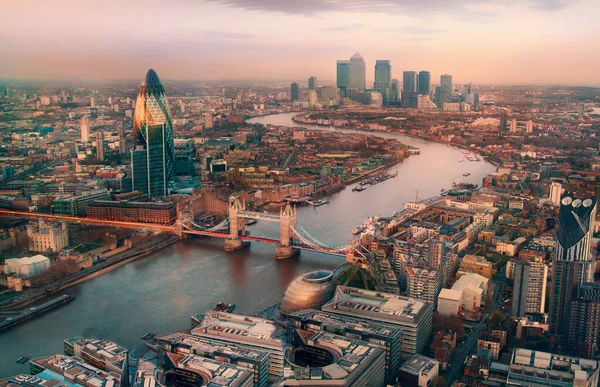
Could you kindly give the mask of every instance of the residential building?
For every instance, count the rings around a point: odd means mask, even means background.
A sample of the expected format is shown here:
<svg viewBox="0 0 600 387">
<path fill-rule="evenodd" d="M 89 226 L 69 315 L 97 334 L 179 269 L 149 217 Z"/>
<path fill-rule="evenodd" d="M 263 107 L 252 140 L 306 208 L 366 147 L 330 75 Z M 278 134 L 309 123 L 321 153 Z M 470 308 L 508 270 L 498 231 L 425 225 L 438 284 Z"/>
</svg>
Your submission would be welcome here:
<svg viewBox="0 0 600 387">
<path fill-rule="evenodd" d="M 80 122 L 80 126 L 81 136 L 82 142 L 89 142 L 90 132 L 89 117 L 85 116 L 81 118 Z"/>
<path fill-rule="evenodd" d="M 568 337 L 568 330 L 571 323 L 569 307 L 572 303 L 573 289 L 576 285 L 593 282 L 594 264 L 595 256 L 592 250 L 592 242 L 594 226 L 594 222 L 596 215 L 596 198 L 577 199 L 567 196 L 562 199 L 559 214 L 556 249 L 553 266 L 552 288 L 550 298 L 550 333 L 563 339 L 563 343 Z"/>
<path fill-rule="evenodd" d="M 150 69 L 139 87 L 134 117 L 133 131 L 136 142 L 136 147 L 131 153 L 131 162 L 133 189 L 144 193 L 149 198 L 165 197 L 169 191 L 169 185 L 173 179 L 174 173 L 174 151 L 173 130 L 168 103 L 163 86 L 155 71 Z"/>
<path fill-rule="evenodd" d="M 559 206 L 560 204 L 561 198 L 564 191 L 564 190 L 561 183 L 557 182 L 552 182 L 550 186 L 549 199 L 551 203 L 555 206 Z"/>
<path fill-rule="evenodd" d="M 442 287 L 441 271 L 430 269 L 407 266 L 406 269 L 406 276 L 408 296 L 412 298 L 422 299 L 429 302 L 434 305 L 434 309 L 437 305 L 437 299 Z"/>
<path fill-rule="evenodd" d="M 323 311 L 331 313 L 349 316 L 355 318 L 374 321 L 394 325 L 402 328 L 401 341 L 401 357 L 405 359 L 423 351 L 431 333 L 433 307 L 431 303 L 426 301 L 387 293 L 383 293 L 342 286 L 338 286 L 332 300 L 322 307 Z"/>
<path fill-rule="evenodd" d="M 96 156 L 97 160 L 101 162 L 104 161 L 104 139 L 103 132 L 99 131 L 96 134 Z"/>
<path fill-rule="evenodd" d="M 481 256 L 467 254 L 462 259 L 459 264 L 459 268 L 464 271 L 478 274 L 489 279 L 492 277 L 493 272 L 493 268 L 492 263 L 485 260 L 485 257 Z"/>
<path fill-rule="evenodd" d="M 168 371 L 165 374 L 165 385 L 170 386 L 176 386 L 185 385 L 189 386 L 236 387 L 250 387 L 254 385 L 254 379 L 252 374 L 247 368 L 232 364 L 194 355 L 182 355 L 167 352 L 164 359 L 165 367 Z"/>
<path fill-rule="evenodd" d="M 596 283 L 588 283 L 580 285 L 576 285 L 573 290 L 572 298 L 572 302 L 570 306 L 570 316 L 568 332 L 568 345 L 571 350 L 579 356 L 589 358 L 595 358 L 598 353 L 598 349 L 600 336 L 600 285 Z"/>
<path fill-rule="evenodd" d="M 63 343 L 65 354 L 69 356 L 75 356 L 82 359 L 87 363 L 103 371 L 118 373 L 121 377 L 121 385 L 127 385 L 128 371 L 128 350 L 111 341 L 87 338 L 81 338 L 78 337 L 74 338 L 65 339 Z"/>
<path fill-rule="evenodd" d="M 444 107 L 444 104 L 451 102 L 453 93 L 452 76 L 448 74 L 445 74 L 440 76 L 440 94 L 438 98 L 438 107 Z"/>
<path fill-rule="evenodd" d="M 515 263 L 514 286 L 511 311 L 514 316 L 519 317 L 523 317 L 528 313 L 543 313 L 545 310 L 545 305 L 548 271 L 548 265 L 540 259 L 528 261 L 520 260 Z"/>
</svg>

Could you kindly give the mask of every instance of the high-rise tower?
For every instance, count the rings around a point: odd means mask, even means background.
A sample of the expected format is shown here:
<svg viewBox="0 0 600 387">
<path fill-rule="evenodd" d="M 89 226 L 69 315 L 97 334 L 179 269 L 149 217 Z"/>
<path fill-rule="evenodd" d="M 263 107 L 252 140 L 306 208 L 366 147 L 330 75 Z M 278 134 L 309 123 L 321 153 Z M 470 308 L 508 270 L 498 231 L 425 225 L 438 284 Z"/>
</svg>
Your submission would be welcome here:
<svg viewBox="0 0 600 387">
<path fill-rule="evenodd" d="M 388 104 L 389 102 L 391 90 L 391 65 L 389 60 L 376 60 L 375 69 L 374 86 L 374 90 L 380 93 L 382 97 L 383 104 Z"/>
<path fill-rule="evenodd" d="M 346 97 L 346 90 L 349 86 L 350 66 L 350 61 L 346 60 L 338 60 L 336 67 L 336 73 L 337 79 L 336 84 L 339 90 L 342 97 Z"/>
<path fill-rule="evenodd" d="M 357 89 L 359 91 L 364 91 L 366 87 L 366 67 L 364 59 L 357 51 L 350 59 L 349 66 L 349 88 Z"/>
<path fill-rule="evenodd" d="M 103 132 L 99 131 L 96 134 L 96 147 L 97 157 L 98 161 L 104 161 L 104 141 Z"/>
<path fill-rule="evenodd" d="M 85 116 L 81 118 L 80 125 L 81 134 L 82 142 L 89 142 L 90 129 L 89 128 L 89 117 Z"/>
<path fill-rule="evenodd" d="M 419 94 L 423 94 L 427 95 L 430 93 L 431 89 L 431 76 L 429 71 L 427 71 L 423 70 L 418 73 L 417 82 L 417 91 Z"/>
<path fill-rule="evenodd" d="M 290 89 L 291 101 L 293 102 L 299 99 L 299 87 L 298 83 L 294 82 L 290 85 Z"/>
<path fill-rule="evenodd" d="M 317 77 L 315 76 L 310 76 L 308 80 L 308 86 L 309 90 L 316 90 L 317 88 Z"/>
<path fill-rule="evenodd" d="M 173 132 L 168 103 L 163 87 L 155 71 L 150 69 L 139 87 L 134 116 L 133 131 L 137 147 L 131 152 L 131 161 L 133 188 L 145 194 L 150 198 L 167 196 L 168 192 L 168 186 L 174 175 L 174 149 Z"/>
<path fill-rule="evenodd" d="M 564 340 L 568 337 L 570 314 L 570 308 L 573 296 L 573 290 L 575 286 L 593 282 L 594 264 L 594 255 L 592 251 L 592 240 L 597 201 L 595 197 L 583 200 L 565 196 L 561 201 L 557 234 L 556 252 L 553 267 L 553 273 L 552 290 L 550 300 L 550 333 L 560 337 Z"/>
<path fill-rule="evenodd" d="M 443 108 L 444 103 L 448 103 L 451 102 L 453 91 L 452 76 L 448 74 L 445 74 L 440 76 L 440 94 L 438 98 L 438 107 Z"/>
</svg>

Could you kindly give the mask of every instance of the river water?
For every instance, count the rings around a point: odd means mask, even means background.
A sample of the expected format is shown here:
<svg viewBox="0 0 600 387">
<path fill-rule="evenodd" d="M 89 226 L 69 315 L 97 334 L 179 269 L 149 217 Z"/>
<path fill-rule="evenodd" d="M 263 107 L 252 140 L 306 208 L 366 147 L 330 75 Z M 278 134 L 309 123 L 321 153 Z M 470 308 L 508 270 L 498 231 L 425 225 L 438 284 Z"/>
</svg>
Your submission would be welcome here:
<svg viewBox="0 0 600 387">
<path fill-rule="evenodd" d="M 109 339 L 132 349 L 144 334 L 151 332 L 170 332 L 189 328 L 191 315 L 206 311 L 219 301 L 237 303 L 236 312 L 251 313 L 261 310 L 277 301 L 294 278 L 304 272 L 321 268 L 332 269 L 343 262 L 343 258 L 304 251 L 299 256 L 283 261 L 274 260 L 274 246 L 253 243 L 250 249 L 227 254 L 223 251 L 222 240 L 188 239 L 86 282 L 67 289 L 64 293 L 73 295 L 77 298 L 67 305 L 0 334 L 0 378 L 19 373 L 28 373 L 28 366 L 14 363 L 19 356 L 43 356 L 63 352 L 62 340 L 68 337 L 81 336 Z M 345 244 L 352 238 L 351 230 L 369 217 L 378 213 L 385 217 L 401 209 L 407 201 L 414 200 L 418 190 L 420 199 L 438 195 L 442 188 L 449 188 L 454 180 L 481 184 L 482 178 L 496 169 L 488 162 L 458 162 L 462 157 L 461 152 L 445 145 L 401 135 L 385 133 L 371 133 L 386 138 L 399 138 L 403 143 L 421 148 L 421 154 L 410 157 L 391 169 L 391 174 L 398 170 L 398 176 L 358 193 L 347 188 L 331 197 L 329 204 L 317 208 L 304 207 L 298 208 L 298 220 L 302 227 L 320 240 L 333 245 Z M 293 123 L 291 113 L 252 118 L 252 123 L 310 127 Z M 278 224 L 260 222 L 248 228 L 252 234 L 278 238 Z M 463 172 L 468 172 L 472 175 L 463 179 Z M 311 127 L 316 129 L 327 130 L 321 127 Z"/>
</svg>

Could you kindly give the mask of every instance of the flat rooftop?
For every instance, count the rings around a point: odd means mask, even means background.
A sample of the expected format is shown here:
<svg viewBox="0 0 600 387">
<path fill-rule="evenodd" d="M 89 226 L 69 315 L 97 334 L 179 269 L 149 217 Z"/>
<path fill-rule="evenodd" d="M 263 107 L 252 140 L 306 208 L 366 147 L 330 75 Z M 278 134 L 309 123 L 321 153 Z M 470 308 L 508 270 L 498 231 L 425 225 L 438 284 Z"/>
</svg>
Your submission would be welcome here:
<svg viewBox="0 0 600 387">
<path fill-rule="evenodd" d="M 403 371 L 417 376 L 421 373 L 428 373 L 432 368 L 436 367 L 438 363 L 436 360 L 420 355 L 416 355 L 409 359 L 400 367 L 400 371 Z"/>
<path fill-rule="evenodd" d="M 229 363 L 222 362 L 194 355 L 182 356 L 181 355 L 167 354 L 177 366 L 177 367 L 194 371 L 207 378 L 208 380 L 207 386 L 235 386 L 244 385 L 245 381 L 253 379 L 253 374 L 248 369 Z"/>
<path fill-rule="evenodd" d="M 132 209 L 143 208 L 161 210 L 169 210 L 175 208 L 174 203 L 168 202 L 138 202 L 122 200 L 120 201 L 100 200 L 96 200 L 91 203 L 90 207 L 98 207 L 109 208 L 113 207 L 118 208 L 134 208 Z"/>
<path fill-rule="evenodd" d="M 432 308 L 432 304 L 424 300 L 387 293 L 378 292 L 343 286 L 338 286 L 332 300 L 323 306 L 323 310 L 335 313 L 343 311 L 359 316 L 370 316 L 376 319 L 387 322 L 416 324 L 425 311 Z"/>
<path fill-rule="evenodd" d="M 84 353 L 114 365 L 119 368 L 122 368 L 126 359 L 128 354 L 128 350 L 111 341 L 88 338 L 76 338 L 65 339 L 65 343 L 71 344 L 74 346 L 76 356 L 79 352 Z"/>
</svg>

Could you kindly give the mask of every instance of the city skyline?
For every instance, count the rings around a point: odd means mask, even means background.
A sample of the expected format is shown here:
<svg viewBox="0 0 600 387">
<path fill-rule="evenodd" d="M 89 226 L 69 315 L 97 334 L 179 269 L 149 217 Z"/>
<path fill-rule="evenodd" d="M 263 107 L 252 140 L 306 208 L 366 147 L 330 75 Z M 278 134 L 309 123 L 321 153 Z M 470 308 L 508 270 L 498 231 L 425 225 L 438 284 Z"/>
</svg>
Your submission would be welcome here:
<svg viewBox="0 0 600 387">
<path fill-rule="evenodd" d="M 330 83 L 335 79 L 335 61 L 358 51 L 365 57 L 367 70 L 373 68 L 377 59 L 390 60 L 395 72 L 391 77 L 399 79 L 402 71 L 428 69 L 436 80 L 443 73 L 453 74 L 455 84 L 472 82 L 478 84 L 544 84 L 599 85 L 600 79 L 595 70 L 598 54 L 588 48 L 597 45 L 598 27 L 580 15 L 591 14 L 600 7 L 593 1 L 566 2 L 550 1 L 508 2 L 501 5 L 490 2 L 445 4 L 435 0 L 422 5 L 411 1 L 388 1 L 372 4 L 359 0 L 341 3 L 315 2 L 299 5 L 288 2 L 229 0 L 194 3 L 177 2 L 173 7 L 151 0 L 142 6 L 137 2 L 124 5 L 112 1 L 96 4 L 93 13 L 85 2 L 48 2 L 31 7 L 27 1 L 10 4 L 0 18 L 0 31 L 11 38 L 0 43 L 6 59 L 0 66 L 4 78 L 19 79 L 39 78 L 132 79 L 149 67 L 159 69 L 164 79 L 235 80 L 306 80 L 311 74 Z M 154 23 L 131 23 L 132 18 L 154 18 Z M 367 71 L 367 86 L 373 82 L 373 71 Z M 237 20 L 234 26 L 227 20 Z"/>
</svg>

